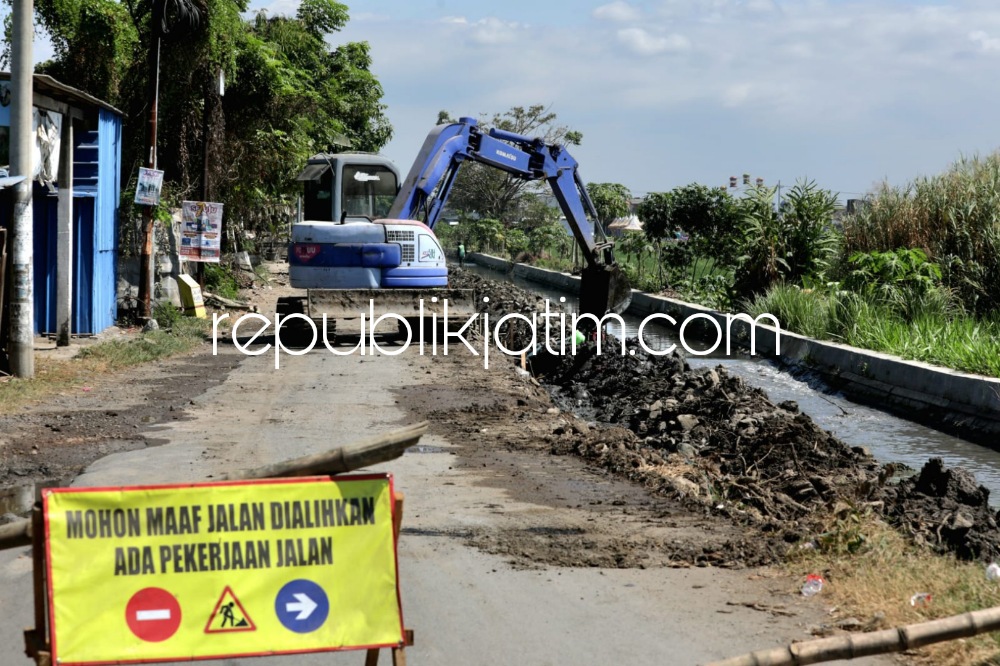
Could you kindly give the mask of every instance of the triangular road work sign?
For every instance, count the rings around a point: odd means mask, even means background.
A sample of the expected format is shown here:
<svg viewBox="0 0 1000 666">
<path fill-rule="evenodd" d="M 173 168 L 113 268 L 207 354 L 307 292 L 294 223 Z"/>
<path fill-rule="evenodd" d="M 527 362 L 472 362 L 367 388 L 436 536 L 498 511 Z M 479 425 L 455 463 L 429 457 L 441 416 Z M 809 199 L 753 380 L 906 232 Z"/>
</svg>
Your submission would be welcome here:
<svg viewBox="0 0 1000 666">
<path fill-rule="evenodd" d="M 204 633 L 213 633 L 247 631 L 253 631 L 257 628 L 244 608 L 229 586 L 226 586 L 223 591 L 210 616 Z"/>
</svg>

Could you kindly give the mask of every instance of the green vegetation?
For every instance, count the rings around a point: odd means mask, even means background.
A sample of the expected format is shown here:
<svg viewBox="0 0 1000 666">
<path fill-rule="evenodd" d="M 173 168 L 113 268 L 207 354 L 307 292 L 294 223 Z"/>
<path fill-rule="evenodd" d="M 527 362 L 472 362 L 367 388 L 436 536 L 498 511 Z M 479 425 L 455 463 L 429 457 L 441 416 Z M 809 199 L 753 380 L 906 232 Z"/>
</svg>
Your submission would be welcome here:
<svg viewBox="0 0 1000 666">
<path fill-rule="evenodd" d="M 178 317 L 172 321 L 170 330 L 154 330 L 125 341 L 111 341 L 97 344 L 81 349 L 77 356 L 85 367 L 98 367 L 112 371 L 119 370 L 192 350 L 204 341 L 207 328 L 207 320 L 185 317 Z"/>
<path fill-rule="evenodd" d="M 204 268 L 205 291 L 230 299 L 239 299 L 239 285 L 232 267 L 226 264 L 220 263 L 205 263 Z"/>
<path fill-rule="evenodd" d="M 635 287 L 650 292 L 664 292 L 714 308 L 774 314 L 786 329 L 816 338 L 827 339 L 973 373 L 1000 377 L 1000 153 L 984 158 L 962 159 L 940 176 L 922 179 L 902 188 L 880 185 L 853 214 L 844 218 L 842 232 L 834 223 L 836 196 L 811 181 L 797 183 L 778 200 L 777 189 L 748 185 L 734 196 L 727 189 L 694 184 L 647 195 L 635 210 L 645 226 L 643 232 L 628 232 L 616 240 L 616 257 Z M 498 219 L 465 219 L 449 233 L 464 240 L 468 248 L 528 260 L 542 267 L 571 271 L 583 264 L 572 239 L 553 222 L 503 222 Z M 589 193 L 605 223 L 627 212 L 628 189 L 618 183 L 588 184 Z"/>
<path fill-rule="evenodd" d="M 332 49 L 326 42 L 349 23 L 348 8 L 335 0 L 302 0 L 294 16 L 268 16 L 262 11 L 246 19 L 247 0 L 37 0 L 36 21 L 51 39 L 55 56 L 37 69 L 105 100 L 124 112 L 123 133 L 122 254 L 138 253 L 138 209 L 132 205 L 138 166 L 144 166 L 148 152 L 146 137 L 155 36 L 162 33 L 159 74 L 158 147 L 160 169 L 165 169 L 164 204 L 157 219 L 168 220 L 165 209 L 202 194 L 203 157 L 208 150 L 210 199 L 225 202 L 227 225 L 234 225 L 242 250 L 280 231 L 292 210 L 298 185 L 293 178 L 309 156 L 320 151 L 335 151 L 349 144 L 354 150 L 377 151 L 389 141 L 393 131 L 386 117 L 381 86 L 371 70 L 370 48 L 366 42 L 345 42 Z M 219 94 L 219 73 L 225 76 L 224 96 Z"/>
<path fill-rule="evenodd" d="M 829 339 L 862 348 L 973 373 L 1000 377 L 1000 322 L 995 318 L 985 320 L 950 312 L 951 306 L 939 290 L 930 291 L 927 298 L 901 309 L 854 292 L 843 290 L 826 292 L 803 289 L 794 285 L 778 285 L 748 303 L 745 311 L 753 315 L 767 312 L 776 316 L 785 329 L 819 339 Z"/>
<path fill-rule="evenodd" d="M 941 268 L 943 285 L 952 291 L 965 310 L 983 316 L 988 316 L 1000 307 L 1000 172 L 1000 152 L 984 158 L 962 158 L 942 174 L 917 180 L 899 188 L 884 183 L 868 196 L 857 213 L 844 219 L 844 252 L 849 256 L 855 252 L 894 251 L 899 248 L 919 248 Z"/>
</svg>

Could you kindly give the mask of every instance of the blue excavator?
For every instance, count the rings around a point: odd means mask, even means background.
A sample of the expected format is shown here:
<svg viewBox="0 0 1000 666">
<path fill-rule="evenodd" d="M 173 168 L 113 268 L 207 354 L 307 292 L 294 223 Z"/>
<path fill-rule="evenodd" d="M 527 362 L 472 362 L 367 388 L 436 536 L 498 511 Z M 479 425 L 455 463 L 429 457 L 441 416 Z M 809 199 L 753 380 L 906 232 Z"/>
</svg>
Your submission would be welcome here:
<svg viewBox="0 0 1000 666">
<path fill-rule="evenodd" d="M 463 162 L 478 162 L 529 181 L 547 181 L 585 258 L 579 301 L 579 311 L 601 317 L 610 312 L 621 313 L 628 306 L 632 292 L 622 270 L 614 262 L 612 242 L 607 239 L 578 171 L 578 163 L 563 146 L 495 128 L 484 131 L 474 118 L 462 118 L 457 122 L 436 126 L 427 137 L 409 173 L 401 180 L 397 168 L 383 156 L 357 153 L 320 154 L 311 158 L 297 179 L 304 182 L 303 221 L 293 225 L 288 255 L 290 286 L 307 290 L 307 296 L 279 299 L 278 314 L 302 313 L 317 321 L 325 314 L 332 319 L 357 317 L 359 312 L 369 312 L 370 301 L 377 307 L 374 317 L 389 311 L 405 317 L 428 316 L 447 298 L 452 317 L 476 313 L 471 292 L 449 288 L 446 256 L 433 231 L 440 218 Z"/>
</svg>

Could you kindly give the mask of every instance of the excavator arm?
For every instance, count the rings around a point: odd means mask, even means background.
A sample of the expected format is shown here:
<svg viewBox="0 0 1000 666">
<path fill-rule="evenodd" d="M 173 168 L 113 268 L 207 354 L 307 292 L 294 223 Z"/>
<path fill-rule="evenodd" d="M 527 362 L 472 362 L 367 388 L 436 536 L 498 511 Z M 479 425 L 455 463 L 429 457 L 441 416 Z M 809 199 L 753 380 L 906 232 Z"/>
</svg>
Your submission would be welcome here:
<svg viewBox="0 0 1000 666">
<path fill-rule="evenodd" d="M 389 212 L 389 218 L 419 220 L 433 229 L 447 201 L 462 163 L 468 160 L 491 166 L 525 180 L 544 180 L 548 183 L 587 262 L 582 276 L 580 310 L 600 317 L 609 312 L 620 313 L 626 309 L 631 299 L 631 290 L 623 272 L 614 262 L 613 245 L 605 236 L 594 207 L 579 175 L 577 162 L 562 145 L 546 144 L 543 140 L 493 128 L 484 134 L 474 118 L 462 118 L 456 123 L 438 125 L 428 135 Z"/>
</svg>

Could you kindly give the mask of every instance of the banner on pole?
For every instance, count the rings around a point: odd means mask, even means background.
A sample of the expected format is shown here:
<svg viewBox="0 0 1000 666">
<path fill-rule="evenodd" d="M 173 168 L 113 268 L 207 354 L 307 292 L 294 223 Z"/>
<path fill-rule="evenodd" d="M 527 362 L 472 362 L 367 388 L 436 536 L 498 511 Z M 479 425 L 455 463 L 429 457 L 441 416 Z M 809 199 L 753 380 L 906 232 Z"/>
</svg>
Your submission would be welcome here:
<svg viewBox="0 0 1000 666">
<path fill-rule="evenodd" d="M 134 202 L 140 205 L 144 205 L 155 206 L 159 204 L 164 173 L 163 171 L 140 167 Z"/>
<path fill-rule="evenodd" d="M 182 206 L 182 219 L 180 256 L 188 261 L 220 262 L 221 250 L 223 203 L 183 201 Z"/>
</svg>

